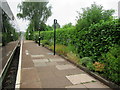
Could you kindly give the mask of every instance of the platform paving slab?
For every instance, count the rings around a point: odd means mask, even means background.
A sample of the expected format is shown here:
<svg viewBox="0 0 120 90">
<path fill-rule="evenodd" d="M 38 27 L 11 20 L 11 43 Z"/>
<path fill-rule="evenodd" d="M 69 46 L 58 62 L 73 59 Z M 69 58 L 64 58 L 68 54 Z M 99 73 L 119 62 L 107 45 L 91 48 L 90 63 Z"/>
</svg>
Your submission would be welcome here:
<svg viewBox="0 0 120 90">
<path fill-rule="evenodd" d="M 50 61 L 47 59 L 33 59 L 33 62 L 40 63 L 42 63 L 45 62 L 43 63 L 48 62 Z"/>
<path fill-rule="evenodd" d="M 56 65 L 56 68 L 59 70 L 71 69 L 75 69 L 76 67 L 71 64 L 68 64 L 64 65 Z"/>
<path fill-rule="evenodd" d="M 34 66 L 37 67 L 43 67 L 48 65 L 44 62 L 34 62 Z"/>
<path fill-rule="evenodd" d="M 39 58 L 44 57 L 44 55 L 31 55 L 32 58 Z"/>
<path fill-rule="evenodd" d="M 57 62 L 46 62 L 47 66 L 53 66 L 58 65 Z"/>
<path fill-rule="evenodd" d="M 66 76 L 70 81 L 71 83 L 75 85 L 75 84 L 79 84 L 83 83 L 88 82 L 96 81 L 94 78 L 86 74 L 78 74 L 74 75 Z"/>
<path fill-rule="evenodd" d="M 52 62 L 62 62 L 66 60 L 60 58 L 56 58 L 54 59 L 48 59 Z"/>
</svg>

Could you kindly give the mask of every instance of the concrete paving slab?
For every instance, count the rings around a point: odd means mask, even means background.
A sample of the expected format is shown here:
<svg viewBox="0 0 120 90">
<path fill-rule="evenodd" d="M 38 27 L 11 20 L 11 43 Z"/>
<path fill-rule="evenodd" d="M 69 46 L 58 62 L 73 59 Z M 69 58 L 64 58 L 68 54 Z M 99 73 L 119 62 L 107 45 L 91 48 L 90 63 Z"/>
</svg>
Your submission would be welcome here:
<svg viewBox="0 0 120 90">
<path fill-rule="evenodd" d="M 54 74 L 58 77 L 64 76 L 65 77 L 70 75 L 79 74 L 83 74 L 86 73 L 81 70 L 78 69 L 80 68 L 71 69 L 59 70 L 56 68 Z M 57 70 L 56 71 L 56 69 L 57 69 Z"/>
<path fill-rule="evenodd" d="M 46 72 L 51 71 L 53 73 L 54 70 L 56 69 L 55 66 L 48 66 L 46 67 L 37 67 L 37 70 L 40 74 L 41 72 L 45 72 L 48 73 Z"/>
<path fill-rule="evenodd" d="M 36 67 L 40 67 L 47 66 L 47 64 L 43 62 L 39 62 L 41 63 L 34 63 L 35 68 Z"/>
<path fill-rule="evenodd" d="M 59 59 L 55 58 L 57 59 L 48 59 L 52 62 L 62 62 L 66 60 L 62 59 L 58 58 Z"/>
<path fill-rule="evenodd" d="M 62 65 L 71 64 L 70 62 L 64 61 L 62 62 L 57 62 L 58 65 Z"/>
<path fill-rule="evenodd" d="M 75 84 L 73 85 L 78 84 L 88 82 L 97 81 L 95 79 L 90 76 L 86 74 L 76 74 L 78 75 L 74 75 L 66 76 L 66 78 L 68 78 L 72 84 Z"/>
<path fill-rule="evenodd" d="M 34 82 L 30 83 L 22 83 L 20 86 L 20 88 L 25 88 L 23 89 L 27 88 L 31 89 L 29 88 L 35 88 L 33 89 L 38 88 L 42 88 L 41 83 L 42 82 Z"/>
<path fill-rule="evenodd" d="M 51 78 L 55 78 L 56 77 L 52 71 L 50 70 L 51 71 L 39 72 L 39 76 L 41 79 L 42 80 L 47 80 Z"/>
<path fill-rule="evenodd" d="M 31 55 L 32 58 L 38 58 L 39 57 L 40 58 L 45 56 L 43 55 Z"/>
<path fill-rule="evenodd" d="M 65 86 L 69 85 L 73 85 L 72 84 L 70 81 L 69 83 L 69 79 L 68 81 L 65 77 L 58 77 L 60 78 L 56 77 L 50 77 L 52 78 L 47 78 L 45 79 L 41 78 L 42 86 L 44 88 L 65 88 Z"/>
<path fill-rule="evenodd" d="M 22 79 L 21 77 L 21 81 L 22 83 L 26 83 L 39 82 L 40 80 L 40 79 L 38 75 L 38 73 L 36 69 L 37 68 L 29 68 L 25 69 L 27 68 L 22 68 L 21 75 Z"/>
<path fill-rule="evenodd" d="M 53 66 L 58 65 L 56 62 L 46 62 L 47 66 Z"/>
<path fill-rule="evenodd" d="M 62 70 L 71 69 L 75 69 L 76 67 L 71 64 L 67 64 L 65 65 L 56 65 L 56 67 L 58 70 Z"/>
<path fill-rule="evenodd" d="M 64 87 L 66 88 L 86 88 L 83 84 L 78 84 L 80 85 L 74 85 Z M 89 89 L 85 89 L 87 90 Z"/>
<path fill-rule="evenodd" d="M 49 62 L 49 60 L 47 59 L 33 59 L 33 62 L 39 63 L 44 62 Z"/>
<path fill-rule="evenodd" d="M 84 85 L 88 88 L 110 88 L 105 85 L 99 82 L 92 82 L 90 83 L 82 84 Z"/>
</svg>

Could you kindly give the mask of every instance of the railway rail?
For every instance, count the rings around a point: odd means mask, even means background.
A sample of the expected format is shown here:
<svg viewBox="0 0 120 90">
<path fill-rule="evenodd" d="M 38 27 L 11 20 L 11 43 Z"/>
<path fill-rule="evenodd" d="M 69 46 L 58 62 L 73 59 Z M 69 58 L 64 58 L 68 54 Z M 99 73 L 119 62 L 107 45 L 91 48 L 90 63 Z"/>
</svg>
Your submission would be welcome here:
<svg viewBox="0 0 120 90">
<path fill-rule="evenodd" d="M 15 89 L 16 77 L 18 68 L 19 60 L 20 47 L 18 46 L 16 49 L 10 64 L 9 65 L 7 71 L 6 69 L 6 73 L 2 83 L 2 89 L 5 89 L 10 88 Z"/>
</svg>

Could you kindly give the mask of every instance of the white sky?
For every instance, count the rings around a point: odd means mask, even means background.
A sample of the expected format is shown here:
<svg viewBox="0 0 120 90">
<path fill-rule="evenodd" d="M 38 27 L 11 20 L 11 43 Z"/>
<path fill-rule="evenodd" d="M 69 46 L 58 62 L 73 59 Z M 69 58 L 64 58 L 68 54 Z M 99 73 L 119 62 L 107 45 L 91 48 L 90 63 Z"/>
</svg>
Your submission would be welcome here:
<svg viewBox="0 0 120 90">
<path fill-rule="evenodd" d="M 75 18 L 76 20 L 76 16 L 78 16 L 78 15 L 76 11 L 80 11 L 81 13 L 81 8 L 89 7 L 92 3 L 96 2 L 96 4 L 101 5 L 105 8 L 103 9 L 114 9 L 116 11 L 114 15 L 117 16 L 118 16 L 118 1 L 120 1 L 120 0 L 49 0 L 49 3 L 52 7 L 52 16 L 50 17 L 49 18 L 47 22 L 46 23 L 47 25 L 51 25 L 53 24 L 53 20 L 56 19 L 57 19 L 58 22 L 61 26 L 70 22 L 73 23 L 74 26 L 76 22 Z M 23 0 L 7 0 L 10 6 L 10 7 L 14 14 L 17 20 L 21 31 L 25 31 L 25 30 L 27 27 L 28 21 L 24 21 L 21 19 L 20 21 L 16 16 L 16 15 L 18 12 L 17 5 Z"/>
</svg>

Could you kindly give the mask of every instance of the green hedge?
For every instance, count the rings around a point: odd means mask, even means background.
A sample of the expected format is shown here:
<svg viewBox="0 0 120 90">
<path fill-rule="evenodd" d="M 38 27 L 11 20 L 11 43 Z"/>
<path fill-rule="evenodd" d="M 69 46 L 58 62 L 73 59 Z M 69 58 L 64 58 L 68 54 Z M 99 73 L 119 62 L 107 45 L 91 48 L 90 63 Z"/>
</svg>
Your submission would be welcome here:
<svg viewBox="0 0 120 90">
<path fill-rule="evenodd" d="M 56 41 L 59 45 L 60 44 L 68 46 L 69 44 L 75 46 L 79 55 L 81 58 L 84 57 L 91 57 L 94 61 L 98 60 L 102 53 L 107 53 L 109 51 L 109 47 L 111 47 L 115 44 L 116 44 L 120 45 L 120 23 L 118 23 L 118 20 L 115 20 L 111 21 L 105 21 L 107 22 L 101 21 L 101 23 L 91 25 L 91 27 L 89 27 L 89 30 L 84 30 L 84 29 L 80 31 L 78 31 L 74 28 L 76 27 L 68 28 L 66 30 L 62 29 L 57 29 L 56 32 Z M 45 31 L 41 32 L 41 36 L 40 34 L 42 40 L 47 40 L 52 43 L 53 43 L 54 35 L 54 31 Z M 36 40 L 38 40 L 38 32 L 35 32 Z"/>
<path fill-rule="evenodd" d="M 120 22 L 117 21 L 119 20 L 115 20 L 111 21 L 102 21 L 99 23 L 91 25 L 88 30 L 83 29 L 79 31 L 74 27 L 70 28 L 65 29 L 67 30 L 61 29 L 56 30 L 56 40 L 57 44 L 60 44 L 68 46 L 71 45 L 75 47 L 77 52 L 78 53 L 80 58 L 86 57 L 90 57 L 92 61 L 91 61 L 92 63 L 99 62 L 104 63 L 107 67 L 105 67 L 105 71 L 102 72 L 106 77 L 117 83 L 119 83 L 120 81 L 120 79 L 116 78 L 119 76 L 118 71 L 120 67 L 117 63 L 119 62 L 120 64 L 120 60 L 115 56 L 114 56 L 114 60 L 112 60 L 113 58 L 109 58 L 109 53 L 113 53 L 111 51 L 111 47 L 117 46 L 120 47 Z M 41 39 L 43 40 L 47 40 L 51 43 L 53 43 L 54 35 L 54 31 L 44 31 L 42 32 L 41 33 Z M 38 40 L 38 32 L 35 32 L 34 35 L 36 36 L 36 40 Z M 116 71 L 114 73 L 115 69 L 110 69 L 113 68 L 113 67 L 117 68 Z M 112 67 L 110 68 L 106 68 L 108 67 Z M 117 52 L 119 52 L 118 50 Z M 106 55 L 108 56 L 105 56 Z M 113 63 L 114 62 L 116 63 Z M 112 65 L 113 64 L 115 65 Z M 109 76 L 110 75 L 112 76 Z"/>
<path fill-rule="evenodd" d="M 81 58 L 82 57 L 89 57 L 91 56 L 94 60 L 98 60 L 102 53 L 107 53 L 109 51 L 109 47 L 114 46 L 112 45 L 116 44 L 120 45 L 120 23 L 116 20 L 114 21 L 105 21 L 107 22 L 101 21 L 103 22 L 93 25 L 92 24 L 90 28 L 89 26 L 89 30 L 82 30 L 77 33 L 77 37 L 76 38 L 77 42 L 76 45 L 78 48 L 78 52 Z"/>
<path fill-rule="evenodd" d="M 74 36 L 75 31 L 75 27 L 71 27 L 73 28 L 67 28 L 66 30 L 62 29 L 57 29 L 56 32 L 56 43 L 64 45 L 74 44 L 75 34 Z M 42 41 L 43 40 L 47 40 L 51 43 L 53 43 L 54 37 L 54 31 L 42 31 L 40 35 Z M 35 32 L 34 34 L 36 37 L 37 42 L 38 40 L 38 34 L 39 36 L 38 32 Z"/>
</svg>

